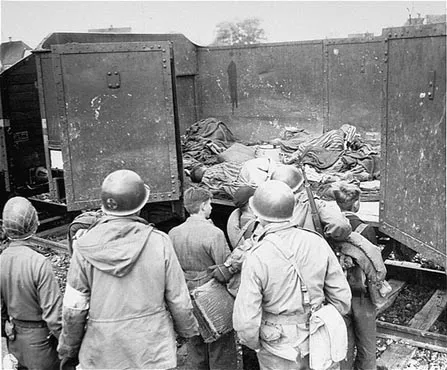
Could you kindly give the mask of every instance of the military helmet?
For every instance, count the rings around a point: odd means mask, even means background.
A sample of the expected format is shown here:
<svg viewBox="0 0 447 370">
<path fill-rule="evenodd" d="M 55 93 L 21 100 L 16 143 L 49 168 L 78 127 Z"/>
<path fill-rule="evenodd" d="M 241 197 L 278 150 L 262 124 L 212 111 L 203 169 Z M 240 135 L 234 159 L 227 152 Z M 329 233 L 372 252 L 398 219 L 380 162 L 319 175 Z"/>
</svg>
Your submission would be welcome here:
<svg viewBox="0 0 447 370">
<path fill-rule="evenodd" d="M 8 200 L 4 207 L 2 216 L 3 220 L 3 230 L 7 237 L 12 240 L 21 240 L 26 239 L 33 235 L 37 230 L 39 224 L 37 211 L 36 210 L 29 200 L 23 197 L 17 196 Z"/>
<path fill-rule="evenodd" d="M 102 208 L 103 212 L 109 215 L 120 216 L 127 216 L 136 213 L 144 207 L 148 200 L 150 193 L 150 188 L 146 185 L 138 174 L 130 170 L 117 170 L 117 171 L 110 173 L 104 180 L 102 184 L 101 193 Z"/>
<path fill-rule="evenodd" d="M 277 180 L 268 180 L 260 185 L 250 199 L 249 204 L 255 215 L 259 218 L 269 222 L 282 222 L 290 220 L 292 218 L 294 209 L 295 201 L 293 193 L 289 186 L 282 182 Z"/>
<path fill-rule="evenodd" d="M 275 170 L 272 175 L 271 179 L 280 181 L 286 184 L 291 188 L 294 193 L 302 186 L 304 180 L 302 175 L 299 169 L 292 165 L 279 165 Z"/>
</svg>

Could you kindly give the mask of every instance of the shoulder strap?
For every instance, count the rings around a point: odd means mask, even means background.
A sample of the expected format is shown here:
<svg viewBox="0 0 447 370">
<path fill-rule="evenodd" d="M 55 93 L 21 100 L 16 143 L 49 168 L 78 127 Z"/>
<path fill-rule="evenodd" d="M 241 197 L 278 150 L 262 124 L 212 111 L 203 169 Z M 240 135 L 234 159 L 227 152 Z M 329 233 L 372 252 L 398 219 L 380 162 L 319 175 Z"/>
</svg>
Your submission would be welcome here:
<svg viewBox="0 0 447 370">
<path fill-rule="evenodd" d="M 299 229 L 304 230 L 311 233 L 316 235 L 320 238 L 326 241 L 326 239 L 320 234 L 316 231 L 308 228 L 303 227 L 299 227 L 299 226 L 296 228 L 301 228 Z"/>
<path fill-rule="evenodd" d="M 301 162 L 300 167 L 303 177 L 304 188 L 305 188 L 308 198 L 309 203 L 311 210 L 311 215 L 315 230 L 324 237 L 323 227 L 321 221 L 320 215 L 317 208 L 312 190 L 311 191 L 310 185 L 307 178 L 304 167 Z"/>
<path fill-rule="evenodd" d="M 272 158 L 268 157 L 267 156 L 268 162 L 268 168 L 266 181 L 271 180 L 271 178 L 275 169 L 276 165 L 273 162 Z"/>
<path fill-rule="evenodd" d="M 362 234 L 362 233 L 368 226 L 368 224 L 366 223 L 360 223 L 355 230 L 352 230 L 360 234 Z"/>
<path fill-rule="evenodd" d="M 253 220 L 248 221 L 240 231 L 240 232 L 238 235 L 237 241 L 235 246 L 233 247 L 235 248 L 238 246 L 241 240 L 245 233 L 248 229 L 250 227 L 258 221 L 257 219 L 253 219 Z M 255 225 L 255 229 L 257 226 L 258 225 Z"/>
<path fill-rule="evenodd" d="M 294 259 L 294 255 L 287 256 L 284 252 L 279 246 L 281 243 L 281 239 L 276 234 L 270 233 L 265 236 L 265 239 L 270 241 L 274 246 L 276 250 L 280 252 L 285 259 L 293 266 L 298 276 L 298 283 L 300 287 L 303 297 L 303 303 L 306 305 L 310 305 L 310 298 L 308 290 L 301 275 L 300 271 L 296 262 Z"/>
</svg>

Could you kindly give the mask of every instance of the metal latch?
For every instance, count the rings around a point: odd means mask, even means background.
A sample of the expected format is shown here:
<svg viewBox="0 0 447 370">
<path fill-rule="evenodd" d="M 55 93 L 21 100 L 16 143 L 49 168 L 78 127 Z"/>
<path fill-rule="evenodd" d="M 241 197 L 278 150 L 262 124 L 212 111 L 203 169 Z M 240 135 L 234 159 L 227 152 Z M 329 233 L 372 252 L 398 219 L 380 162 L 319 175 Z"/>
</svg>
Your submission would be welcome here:
<svg viewBox="0 0 447 370">
<path fill-rule="evenodd" d="M 430 101 L 434 99 L 435 85 L 435 71 L 430 71 L 429 74 L 429 86 L 430 88 L 427 94 Z"/>
<path fill-rule="evenodd" d="M 114 89 L 119 88 L 120 86 L 120 73 L 117 71 L 112 71 L 114 72 L 108 71 L 107 74 L 107 84 L 109 88 Z"/>
</svg>

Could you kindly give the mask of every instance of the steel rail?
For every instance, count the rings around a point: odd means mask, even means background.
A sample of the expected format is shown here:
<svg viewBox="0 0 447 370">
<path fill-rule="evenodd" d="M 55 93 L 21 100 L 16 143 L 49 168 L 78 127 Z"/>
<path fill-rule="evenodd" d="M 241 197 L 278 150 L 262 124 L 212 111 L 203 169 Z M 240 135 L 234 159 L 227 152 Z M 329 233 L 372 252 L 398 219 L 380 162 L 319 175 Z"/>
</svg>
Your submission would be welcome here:
<svg viewBox="0 0 447 370">
<path fill-rule="evenodd" d="M 440 334 L 427 331 L 381 321 L 377 320 L 376 322 L 377 328 L 377 336 L 387 339 L 401 340 L 412 346 L 423 348 L 443 353 L 447 353 L 447 336 Z"/>
<path fill-rule="evenodd" d="M 40 247 L 53 249 L 53 250 L 67 254 L 69 253 L 67 245 L 63 243 L 41 238 L 35 235 L 27 239 L 30 241 L 34 244 Z"/>
<path fill-rule="evenodd" d="M 447 278 L 446 271 L 435 270 L 433 269 L 423 268 L 414 263 L 403 261 L 386 260 L 385 265 L 387 269 L 387 280 L 392 279 L 400 280 L 409 283 L 447 290 Z"/>
</svg>

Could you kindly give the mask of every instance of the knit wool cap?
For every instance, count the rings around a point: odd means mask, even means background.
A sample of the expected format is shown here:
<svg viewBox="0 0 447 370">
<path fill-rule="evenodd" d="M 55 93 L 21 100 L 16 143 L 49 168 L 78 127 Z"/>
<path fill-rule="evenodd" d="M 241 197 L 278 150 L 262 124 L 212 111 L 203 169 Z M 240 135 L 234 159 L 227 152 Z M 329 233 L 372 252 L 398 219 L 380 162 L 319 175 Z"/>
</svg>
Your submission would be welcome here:
<svg viewBox="0 0 447 370">
<path fill-rule="evenodd" d="M 253 188 L 249 186 L 243 186 L 238 189 L 235 193 L 233 197 L 234 201 L 234 204 L 239 208 L 243 207 L 244 205 L 248 203 L 249 199 L 254 193 L 256 189 Z"/>
<path fill-rule="evenodd" d="M 21 240 L 26 239 L 35 233 L 39 225 L 37 212 L 33 205 L 25 198 L 21 197 L 14 197 L 9 199 L 5 205 L 3 211 L 3 229 L 7 237 L 12 240 Z"/>
</svg>

